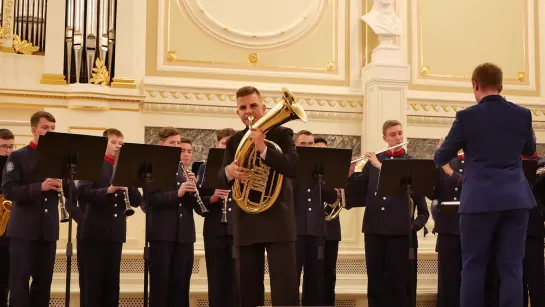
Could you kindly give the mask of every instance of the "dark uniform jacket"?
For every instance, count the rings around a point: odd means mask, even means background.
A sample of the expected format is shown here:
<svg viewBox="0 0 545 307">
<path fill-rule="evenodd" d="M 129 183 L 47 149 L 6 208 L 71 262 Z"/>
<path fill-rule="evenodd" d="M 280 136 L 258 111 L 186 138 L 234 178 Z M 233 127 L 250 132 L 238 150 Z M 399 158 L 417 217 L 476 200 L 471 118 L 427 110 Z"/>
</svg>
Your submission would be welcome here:
<svg viewBox="0 0 545 307">
<path fill-rule="evenodd" d="M 325 219 L 324 202 L 331 204 L 335 202 L 337 197 L 335 189 L 326 189 L 322 188 L 322 202 L 320 202 L 319 188 L 310 189 L 296 188 L 294 190 L 295 214 L 297 235 L 306 235 L 324 237 L 327 235 L 327 223 Z"/>
<path fill-rule="evenodd" d="M 437 213 L 434 217 L 435 223 L 434 232 L 439 233 L 452 234 L 459 235 L 459 214 L 457 209 L 453 211 L 453 208 L 441 207 L 441 202 L 455 201 L 459 201 L 462 189 L 464 167 L 465 163 L 463 155 L 460 155 L 452 160 L 448 163 L 454 172 L 450 177 L 441 167 L 439 178 L 434 188 L 434 194 L 431 199 L 437 200 L 438 204 Z"/>
<path fill-rule="evenodd" d="M 409 197 L 406 193 L 402 193 L 396 196 L 384 197 L 377 194 L 380 170 L 376 168 L 369 162 L 365 164 L 361 173 L 354 173 L 348 180 L 346 192 L 347 209 L 354 207 L 358 207 L 365 206 L 366 208 L 363 220 L 362 232 L 366 234 L 395 235 L 406 235 L 409 231 Z M 412 224 L 412 230 L 417 231 L 423 228 L 429 217 L 429 213 L 424 196 L 411 195 L 417 211 L 417 215 Z M 411 159 L 412 157 L 403 151 L 400 153 L 393 153 L 397 156 L 392 156 L 390 152 L 381 153 L 376 156 L 381 163 L 386 159 Z"/>
<path fill-rule="evenodd" d="M 210 211 L 204 214 L 203 237 L 229 236 L 233 234 L 232 225 L 232 207 L 236 205 L 232 199 L 230 193 L 227 199 L 227 206 L 226 211 L 227 223 L 221 223 L 222 212 L 224 199 L 220 199 L 214 203 L 210 203 L 211 198 L 215 191 L 214 189 L 200 188 L 199 192 L 206 207 Z M 198 178 L 204 179 L 204 176 L 206 168 L 206 163 L 203 163 L 200 167 L 198 173 Z M 202 185 L 202 180 L 199 181 Z"/>
<path fill-rule="evenodd" d="M 193 193 L 186 192 L 182 198 L 178 198 L 178 191 L 182 183 L 187 180 L 179 164 L 176 175 L 176 182 L 173 182 L 172 188 L 168 190 L 156 189 L 150 189 L 148 202 L 149 208 L 146 208 L 146 212 L 149 216 L 149 241 L 159 241 L 183 243 L 194 243 L 196 239 L 193 210 L 200 212 L 200 208 Z M 146 189 L 143 193 L 147 194 Z"/>
<path fill-rule="evenodd" d="M 17 239 L 34 240 L 57 241 L 59 237 L 59 193 L 53 190 L 45 191 L 41 191 L 42 182 L 46 179 L 37 174 L 35 170 L 37 162 L 37 145 L 32 142 L 30 144 L 11 153 L 4 168 L 2 182 L 2 188 L 5 198 L 13 202 L 10 220 L 8 225 L 7 234 L 8 238 Z M 73 199 L 77 199 L 78 191 L 73 183 L 69 184 L 68 180 L 63 180 L 63 191 L 66 198 L 65 205 L 68 207 L 70 203 L 68 199 L 70 184 L 73 189 Z"/>
<path fill-rule="evenodd" d="M 86 204 L 78 201 L 74 206 L 71 206 L 67 207 L 67 211 L 71 214 L 72 219 L 77 223 L 77 230 L 76 239 L 80 239 L 82 230 L 83 222 L 85 218 L 85 212 Z M 79 186 L 78 181 L 77 179 L 76 182 L 76 186 Z"/>
<path fill-rule="evenodd" d="M 243 246 L 258 243 L 296 241 L 295 222 L 293 200 L 292 178 L 296 176 L 296 169 L 299 161 L 293 139 L 293 130 L 283 127 L 276 127 L 267 132 L 266 139 L 275 143 L 281 148 L 282 152 L 277 151 L 274 147 L 267 145 L 266 158 L 263 160 L 264 164 L 269 166 L 278 173 L 284 175 L 281 191 L 275 203 L 267 210 L 259 214 L 249 214 L 241 210 L 237 205 L 233 206 L 233 224 L 234 246 Z M 225 152 L 223 165 L 225 167 L 233 162 L 237 148 L 242 138 L 248 130 L 248 127 L 229 138 Z M 227 180 L 224 168 L 219 170 L 219 175 L 222 180 Z M 228 183 L 233 184 L 234 180 Z M 271 182 L 269 178 L 269 186 Z"/>
<path fill-rule="evenodd" d="M 113 173 L 114 163 L 113 159 L 106 156 L 101 170 L 99 182 L 83 181 L 79 181 L 78 185 L 79 193 L 79 203 L 85 203 L 86 207 L 84 218 L 79 239 L 98 242 L 111 242 L 124 243 L 126 240 L 126 218 L 124 213 L 126 206 L 124 192 L 123 190 L 119 190 L 107 195 L 107 190 L 111 183 Z M 129 188 L 129 200 L 132 207 L 138 207 L 142 200 L 141 195 L 137 188 Z"/>
<path fill-rule="evenodd" d="M 543 213 L 545 208 L 543 207 L 545 203 L 545 175 L 536 175 L 536 181 L 532 189 L 536 200 L 537 206 L 530 209 L 529 214 L 527 233 L 528 236 L 545 236 L 544 223 L 544 218 Z M 545 159 L 534 154 L 531 158 L 522 157 L 523 160 L 526 159 L 536 160 L 538 169 L 545 167 Z"/>
</svg>

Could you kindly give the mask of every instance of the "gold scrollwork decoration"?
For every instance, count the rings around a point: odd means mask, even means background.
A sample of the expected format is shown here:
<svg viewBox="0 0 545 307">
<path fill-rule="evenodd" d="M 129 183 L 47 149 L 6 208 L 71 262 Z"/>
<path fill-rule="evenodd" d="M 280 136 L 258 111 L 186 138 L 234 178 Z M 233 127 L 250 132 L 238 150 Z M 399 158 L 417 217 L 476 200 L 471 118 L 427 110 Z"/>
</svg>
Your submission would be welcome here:
<svg viewBox="0 0 545 307">
<path fill-rule="evenodd" d="M 39 46 L 35 46 L 31 43 L 26 40 L 21 40 L 21 38 L 17 35 L 13 35 L 13 47 L 16 53 L 20 53 L 26 55 L 31 55 L 39 50 Z"/>
<path fill-rule="evenodd" d="M 421 75 L 424 76 L 428 76 L 430 75 L 430 71 L 429 67 L 425 66 L 421 68 Z"/>
<path fill-rule="evenodd" d="M 519 72 L 517 78 L 520 82 L 524 82 L 525 80 L 525 72 Z"/>
<path fill-rule="evenodd" d="M 326 64 L 326 69 L 329 71 L 334 71 L 336 67 L 334 62 L 332 61 L 327 61 Z"/>
<path fill-rule="evenodd" d="M 0 47 L 2 47 L 2 41 L 7 34 L 9 33 L 8 29 L 0 26 Z"/>
<path fill-rule="evenodd" d="M 177 56 L 176 51 L 169 51 L 167 54 L 167 61 L 170 62 L 175 62 L 177 60 Z"/>
<path fill-rule="evenodd" d="M 252 65 L 256 65 L 259 59 L 259 57 L 257 53 L 250 53 L 248 56 L 248 62 Z"/>
<path fill-rule="evenodd" d="M 110 85 L 110 76 L 106 66 L 100 58 L 97 58 L 95 62 L 95 66 L 96 67 L 91 70 L 93 71 L 91 80 L 89 80 L 90 83 L 99 84 L 103 86 L 107 86 Z"/>
</svg>

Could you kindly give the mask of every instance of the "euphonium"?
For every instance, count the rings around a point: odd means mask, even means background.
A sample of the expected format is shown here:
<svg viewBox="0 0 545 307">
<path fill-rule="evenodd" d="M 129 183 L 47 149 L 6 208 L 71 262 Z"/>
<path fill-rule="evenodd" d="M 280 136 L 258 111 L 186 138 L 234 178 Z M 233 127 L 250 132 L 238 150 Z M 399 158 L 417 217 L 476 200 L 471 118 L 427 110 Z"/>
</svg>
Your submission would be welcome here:
<svg viewBox="0 0 545 307">
<path fill-rule="evenodd" d="M 333 204 L 329 204 L 325 202 L 324 203 L 324 210 L 326 215 L 325 218 L 326 221 L 330 221 L 338 217 L 338 216 L 342 210 L 342 209 L 346 207 L 345 194 L 345 193 L 344 189 L 339 189 L 339 192 L 336 200 Z"/>
<path fill-rule="evenodd" d="M 264 212 L 272 206 L 278 197 L 282 187 L 283 175 L 276 172 L 262 162 L 255 147 L 255 143 L 249 139 L 251 133 L 251 129 L 248 130 L 241 140 L 235 154 L 234 160 L 241 167 L 245 168 L 248 172 L 248 180 L 235 179 L 232 189 L 232 197 L 240 208 L 247 213 L 255 214 Z M 248 116 L 249 128 L 260 128 L 265 134 L 272 129 L 292 120 L 299 119 L 306 123 L 307 116 L 303 108 L 296 102 L 294 97 L 288 89 L 282 88 L 283 93 L 282 100 L 261 118 L 257 122 L 253 123 L 253 117 Z M 281 148 L 275 143 L 265 139 L 266 143 L 273 146 L 277 151 L 282 152 Z"/>
<path fill-rule="evenodd" d="M 59 200 L 59 205 L 61 217 L 60 220 L 61 223 L 65 223 L 69 221 L 69 215 L 66 208 L 64 200 L 62 184 L 62 179 L 61 181 L 61 185 L 58 196 Z"/>
<path fill-rule="evenodd" d="M 126 206 L 124 213 L 126 217 L 131 216 L 135 213 L 134 209 L 131 207 L 129 198 L 128 189 L 129 188 L 123 188 L 124 195 L 124 199 Z"/>
<path fill-rule="evenodd" d="M 0 193 L 0 237 L 4 235 L 5 234 L 8 223 L 10 217 L 10 213 L 12 205 L 12 202 L 8 200 L 5 200 L 4 196 Z"/>
</svg>

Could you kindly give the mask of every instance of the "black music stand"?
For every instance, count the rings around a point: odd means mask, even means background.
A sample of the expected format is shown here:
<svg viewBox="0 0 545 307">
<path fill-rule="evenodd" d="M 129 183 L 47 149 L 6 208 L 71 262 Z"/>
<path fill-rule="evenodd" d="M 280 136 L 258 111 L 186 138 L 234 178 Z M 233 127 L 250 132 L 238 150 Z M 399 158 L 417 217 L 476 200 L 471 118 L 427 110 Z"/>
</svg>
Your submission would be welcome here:
<svg viewBox="0 0 545 307">
<path fill-rule="evenodd" d="M 535 185 L 537 177 L 536 172 L 538 167 L 537 162 L 536 160 L 522 160 L 522 164 L 524 173 L 527 180 L 530 186 L 532 187 Z"/>
<path fill-rule="evenodd" d="M 148 198 L 150 189 L 171 189 L 173 183 L 176 179 L 176 175 L 180 161 L 181 147 L 174 147 L 154 145 L 129 143 L 124 143 L 117 155 L 112 177 L 111 184 L 115 186 L 132 187 L 140 187 L 144 189 L 144 201 L 146 213 L 145 230 L 144 265 L 144 306 L 148 306 L 148 283 L 149 261 L 149 239 L 148 235 L 149 217 L 147 210 L 149 210 Z"/>
<path fill-rule="evenodd" d="M 2 172 L 4 168 L 8 158 L 8 156 L 0 156 L 0 165 Z"/>
<path fill-rule="evenodd" d="M 209 151 L 205 168 L 203 178 L 199 180 L 200 182 L 200 188 L 207 189 L 221 189 L 228 190 L 230 189 L 228 185 L 224 180 L 220 180 L 218 175 L 219 171 L 223 166 L 223 161 L 225 149 L 219 148 L 211 148 Z"/>
<path fill-rule="evenodd" d="M 56 178 L 67 180 L 69 184 L 68 199 L 68 206 L 72 206 L 73 193 L 72 188 L 72 183 L 76 180 L 81 180 L 98 181 L 107 145 L 107 138 L 103 137 L 76 134 L 53 132 L 49 132 L 44 135 L 40 136 L 37 151 L 37 159 L 36 172 L 44 178 Z M 68 213 L 68 237 L 66 249 L 67 266 L 66 267 L 66 283 L 65 306 L 70 306 L 70 294 L 71 262 L 73 253 L 72 244 L 72 216 L 71 209 Z"/>
<path fill-rule="evenodd" d="M 382 163 L 379 175 L 379 181 L 377 190 L 377 194 L 381 196 L 394 196 L 404 193 L 408 195 L 416 194 L 430 198 L 433 193 L 433 189 L 437 181 L 439 174 L 439 170 L 433 160 L 417 159 L 386 159 Z M 409 214 L 409 258 L 411 277 L 415 274 L 413 262 L 416 260 L 412 239 L 412 220 L 413 218 L 410 206 L 408 206 Z M 414 306 L 416 299 L 411 290 L 411 304 Z"/>
<path fill-rule="evenodd" d="M 346 149 L 319 147 L 296 147 L 299 158 L 299 163 L 297 169 L 297 174 L 294 180 L 294 185 L 299 188 L 304 188 L 308 189 L 318 187 L 319 191 L 319 203 L 322 204 L 322 188 L 332 189 L 337 188 L 344 188 L 347 183 L 352 153 L 351 149 Z"/>
</svg>

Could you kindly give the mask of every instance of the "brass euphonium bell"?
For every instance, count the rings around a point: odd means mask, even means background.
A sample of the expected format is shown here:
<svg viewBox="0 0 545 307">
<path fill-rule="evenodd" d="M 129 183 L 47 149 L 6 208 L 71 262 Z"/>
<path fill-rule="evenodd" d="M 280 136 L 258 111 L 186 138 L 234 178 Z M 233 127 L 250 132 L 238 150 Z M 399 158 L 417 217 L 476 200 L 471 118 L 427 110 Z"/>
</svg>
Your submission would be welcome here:
<svg viewBox="0 0 545 307">
<path fill-rule="evenodd" d="M 276 172 L 262 162 L 255 147 L 255 143 L 248 138 L 252 131 L 249 129 L 240 142 L 235 154 L 235 160 L 239 166 L 248 170 L 248 180 L 243 181 L 239 179 L 235 179 L 232 189 L 232 198 L 242 210 L 247 213 L 254 214 L 262 213 L 270 208 L 279 196 L 282 187 L 283 175 Z M 302 106 L 295 102 L 295 98 L 288 89 L 282 88 L 283 93 L 282 100 L 261 118 L 257 122 L 253 123 L 253 117 L 248 116 L 249 128 L 255 128 L 260 128 L 265 134 L 272 129 L 290 121 L 298 119 L 307 122 L 307 116 Z M 280 146 L 270 140 L 265 140 L 266 143 L 273 146 L 277 151 L 282 152 Z"/>
<path fill-rule="evenodd" d="M 58 195 L 59 201 L 60 215 L 61 213 L 60 221 L 61 223 L 65 223 L 69 221 L 69 215 L 67 210 L 65 204 L 63 193 L 62 180 L 60 180 L 61 185 L 60 190 Z"/>
<path fill-rule="evenodd" d="M 325 215 L 325 220 L 329 222 L 330 221 L 338 217 L 338 216 L 342 210 L 342 209 L 346 207 L 345 193 L 345 189 L 339 189 L 339 192 L 336 200 L 333 204 L 329 204 L 325 202 L 324 203 L 324 209 L 326 216 Z"/>
<path fill-rule="evenodd" d="M 6 231 L 9 219 L 10 219 L 10 214 L 12 206 L 12 202 L 8 200 L 5 200 L 4 196 L 0 193 L 0 237 L 4 235 Z"/>
</svg>

